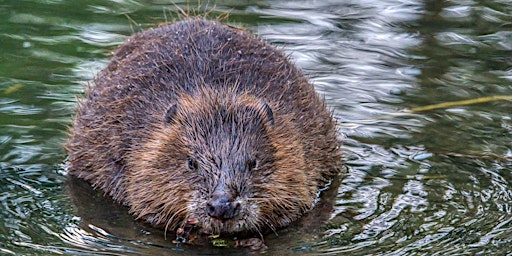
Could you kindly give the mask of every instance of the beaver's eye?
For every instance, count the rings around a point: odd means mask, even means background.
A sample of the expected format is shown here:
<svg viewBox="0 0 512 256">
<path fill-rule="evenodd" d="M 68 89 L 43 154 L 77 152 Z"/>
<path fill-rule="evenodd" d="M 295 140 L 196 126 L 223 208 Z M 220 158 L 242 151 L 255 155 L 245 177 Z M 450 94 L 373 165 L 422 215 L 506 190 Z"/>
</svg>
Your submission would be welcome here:
<svg viewBox="0 0 512 256">
<path fill-rule="evenodd" d="M 254 159 L 252 159 L 248 161 L 247 166 L 248 164 L 248 169 L 252 171 L 253 170 L 257 168 L 258 166 L 258 161 Z"/>
<path fill-rule="evenodd" d="M 188 158 L 187 159 L 187 165 L 190 170 L 197 170 L 198 168 L 198 162 L 194 159 L 190 157 Z"/>
</svg>

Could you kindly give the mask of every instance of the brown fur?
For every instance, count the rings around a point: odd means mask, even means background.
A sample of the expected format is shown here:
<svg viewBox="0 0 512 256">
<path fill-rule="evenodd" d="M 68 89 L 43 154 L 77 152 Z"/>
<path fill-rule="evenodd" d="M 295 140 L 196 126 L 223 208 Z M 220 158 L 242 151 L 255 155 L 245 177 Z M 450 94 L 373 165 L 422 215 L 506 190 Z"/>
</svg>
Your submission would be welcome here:
<svg viewBox="0 0 512 256">
<path fill-rule="evenodd" d="M 213 233 L 260 232 L 285 226 L 298 218 L 313 207 L 320 188 L 333 176 L 339 173 L 341 167 L 339 145 L 334 122 L 322 101 L 304 76 L 279 51 L 245 31 L 202 19 L 190 19 L 146 31 L 132 36 L 115 52 L 113 60 L 96 78 L 86 91 L 87 97 L 79 101 L 77 115 L 66 146 L 69 156 L 69 173 L 89 181 L 96 188 L 102 189 L 116 200 L 129 206 L 132 213 L 138 218 L 167 229 L 175 229 L 190 219 L 197 219 L 205 232 Z M 222 220 L 208 216 L 205 210 L 208 199 L 218 186 L 232 193 L 240 207 L 240 213 L 234 219 Z"/>
</svg>

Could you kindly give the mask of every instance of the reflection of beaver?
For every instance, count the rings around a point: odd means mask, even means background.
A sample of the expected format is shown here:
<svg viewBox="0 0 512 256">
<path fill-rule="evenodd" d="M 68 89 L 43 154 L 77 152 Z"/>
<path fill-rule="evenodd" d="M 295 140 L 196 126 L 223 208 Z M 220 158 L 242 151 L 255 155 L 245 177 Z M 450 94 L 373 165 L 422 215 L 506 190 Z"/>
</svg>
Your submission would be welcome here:
<svg viewBox="0 0 512 256">
<path fill-rule="evenodd" d="M 288 224 L 313 207 L 319 190 L 341 167 L 338 141 L 334 122 L 324 105 L 304 76 L 278 51 L 263 41 L 242 30 L 201 19 L 190 19 L 133 35 L 117 50 L 111 63 L 101 72 L 87 91 L 87 98 L 79 103 L 77 115 L 66 146 L 69 156 L 70 174 L 83 178 L 128 206 L 136 217 L 166 229 L 182 228 L 191 220 L 206 233 L 259 233 L 263 230 L 273 230 Z"/>
</svg>

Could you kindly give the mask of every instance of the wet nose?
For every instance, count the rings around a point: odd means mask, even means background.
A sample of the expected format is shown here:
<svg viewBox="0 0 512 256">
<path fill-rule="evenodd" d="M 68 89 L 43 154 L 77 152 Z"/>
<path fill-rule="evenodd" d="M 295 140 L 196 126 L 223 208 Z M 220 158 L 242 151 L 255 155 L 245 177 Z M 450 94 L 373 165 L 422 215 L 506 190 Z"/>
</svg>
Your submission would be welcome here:
<svg viewBox="0 0 512 256">
<path fill-rule="evenodd" d="M 208 214 L 212 217 L 219 219 L 224 220 L 230 219 L 235 217 L 239 214 L 240 210 L 240 203 L 234 201 L 233 197 L 225 193 L 214 193 L 208 201 L 206 205 L 206 210 Z"/>
</svg>

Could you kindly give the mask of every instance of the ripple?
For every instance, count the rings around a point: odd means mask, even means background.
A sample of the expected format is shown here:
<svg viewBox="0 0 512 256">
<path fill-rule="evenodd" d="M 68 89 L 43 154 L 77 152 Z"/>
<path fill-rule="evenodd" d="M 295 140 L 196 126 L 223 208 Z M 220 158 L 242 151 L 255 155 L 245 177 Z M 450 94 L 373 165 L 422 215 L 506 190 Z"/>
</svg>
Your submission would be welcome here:
<svg viewBox="0 0 512 256">
<path fill-rule="evenodd" d="M 26 115 L 33 115 L 41 113 L 45 110 L 44 109 L 32 106 L 17 104 L 8 104 L 10 105 L 5 105 L 0 107 L 0 113 L 4 114 L 13 115 L 23 116 Z"/>
<path fill-rule="evenodd" d="M 144 7 L 145 6 L 138 1 L 134 0 L 116 0 L 118 1 L 107 2 L 102 5 L 91 4 L 87 5 L 87 9 L 92 12 L 102 14 L 118 14 L 131 13 L 136 11 Z"/>
</svg>

